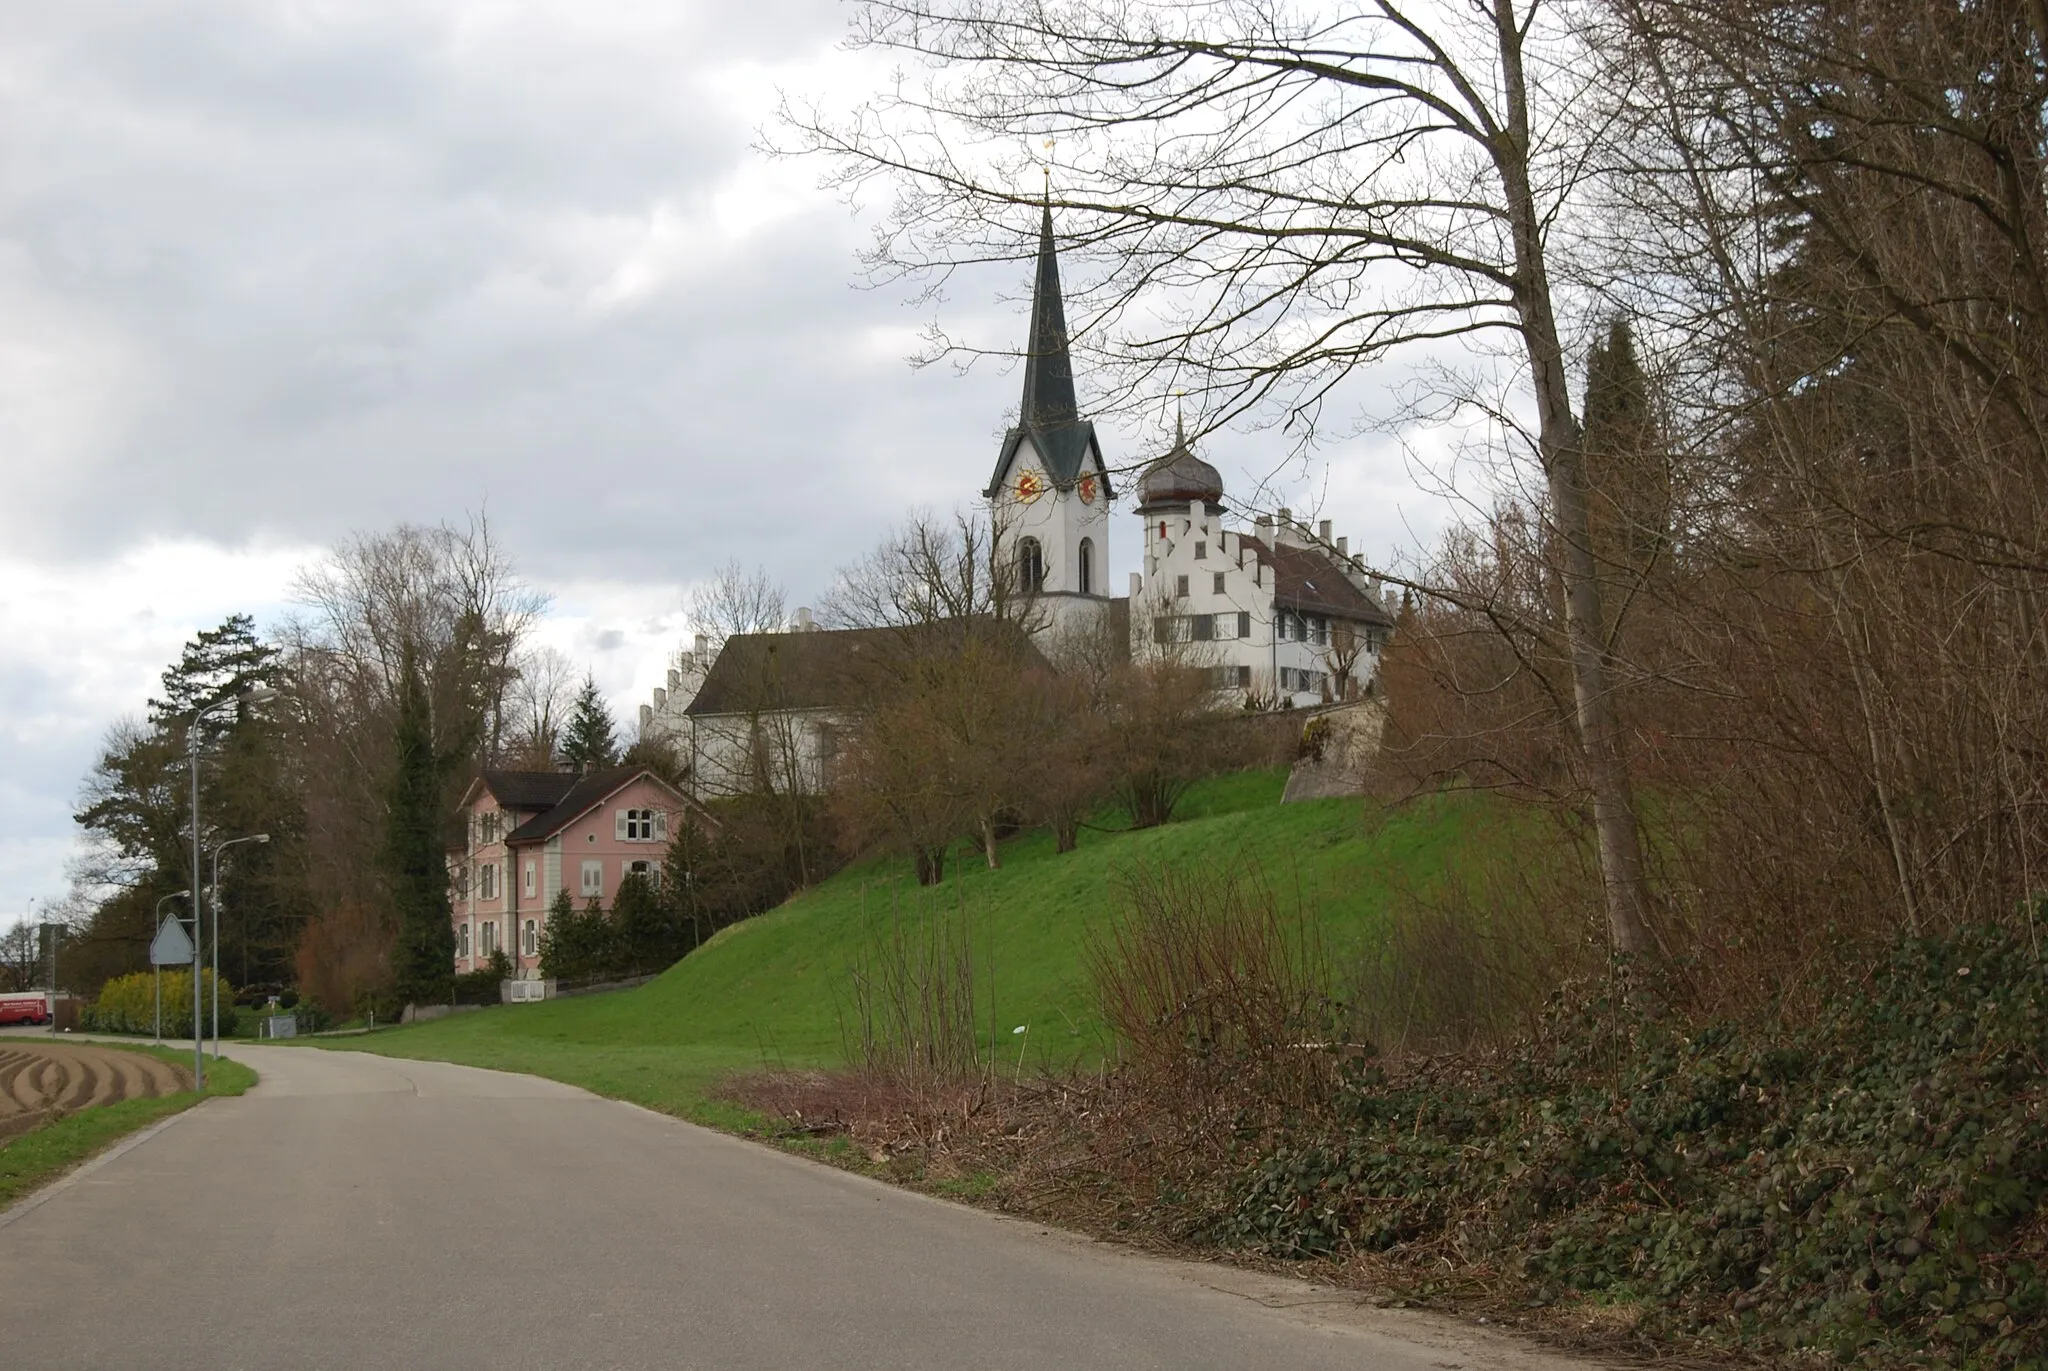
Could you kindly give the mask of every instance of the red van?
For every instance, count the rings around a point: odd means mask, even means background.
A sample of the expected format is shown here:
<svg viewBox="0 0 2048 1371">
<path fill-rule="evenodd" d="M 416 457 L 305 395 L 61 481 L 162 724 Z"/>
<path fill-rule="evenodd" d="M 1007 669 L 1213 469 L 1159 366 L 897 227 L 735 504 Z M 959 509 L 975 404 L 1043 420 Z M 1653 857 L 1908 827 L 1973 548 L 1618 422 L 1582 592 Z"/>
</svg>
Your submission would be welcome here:
<svg viewBox="0 0 2048 1371">
<path fill-rule="evenodd" d="M 0 1026 L 15 1024 L 47 1024 L 50 1020 L 49 1001 L 42 992 L 0 994 Z"/>
</svg>

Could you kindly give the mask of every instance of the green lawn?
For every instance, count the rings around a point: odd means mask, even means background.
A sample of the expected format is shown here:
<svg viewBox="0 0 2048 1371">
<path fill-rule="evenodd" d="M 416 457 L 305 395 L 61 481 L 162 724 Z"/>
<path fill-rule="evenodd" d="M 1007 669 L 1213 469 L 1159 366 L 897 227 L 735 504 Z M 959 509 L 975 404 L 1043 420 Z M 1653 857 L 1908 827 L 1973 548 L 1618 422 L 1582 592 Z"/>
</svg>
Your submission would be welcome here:
<svg viewBox="0 0 2048 1371">
<path fill-rule="evenodd" d="M 1026 1024 L 1031 1064 L 1098 1056 L 1105 1044 L 1086 978 L 1084 951 L 1090 932 L 1113 914 L 1119 882 L 1132 870 L 1162 863 L 1182 871 L 1253 868 L 1288 901 L 1313 911 L 1332 957 L 1340 964 L 1372 934 L 1397 886 L 1432 886 L 1483 825 L 1480 801 L 1440 797 L 1382 812 L 1354 799 L 1279 805 L 1286 772 L 1275 769 L 1219 778 L 1194 788 L 1171 824 L 1137 832 L 1084 831 L 1078 851 L 1056 855 L 1048 833 L 1025 834 L 1002 847 L 1002 868 L 991 873 L 969 849 L 959 849 L 942 886 L 920 890 L 903 859 L 872 862 L 848 870 L 763 916 L 731 927 L 655 981 L 635 990 L 486 1010 L 331 1044 L 343 1048 L 535 1073 L 664 1110 L 716 1122 L 724 1111 L 704 1099 L 707 1085 L 731 1071 L 777 1065 L 828 1065 L 841 1059 L 850 970 L 894 921 L 945 916 L 967 922 L 977 959 L 991 974 L 980 1013 L 1007 1043 L 1015 1026 Z"/>
<path fill-rule="evenodd" d="M 208 1083 L 204 1092 L 184 1091 L 161 1097 L 126 1100 L 78 1111 L 0 1144 L 0 1209 L 137 1130 L 215 1095 L 238 1096 L 256 1082 L 256 1072 L 224 1057 L 207 1061 Z M 122 1045 L 119 1050 L 148 1054 L 177 1065 L 189 1066 L 192 1059 L 188 1050 Z"/>
</svg>

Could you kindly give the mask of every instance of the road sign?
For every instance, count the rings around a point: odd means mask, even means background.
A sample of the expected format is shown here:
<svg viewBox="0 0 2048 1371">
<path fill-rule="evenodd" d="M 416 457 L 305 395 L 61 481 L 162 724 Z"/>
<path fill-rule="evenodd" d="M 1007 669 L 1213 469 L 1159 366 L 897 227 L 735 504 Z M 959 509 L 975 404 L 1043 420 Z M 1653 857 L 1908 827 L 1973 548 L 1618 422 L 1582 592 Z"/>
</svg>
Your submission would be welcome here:
<svg viewBox="0 0 2048 1371">
<path fill-rule="evenodd" d="M 173 915 L 164 919 L 151 946 L 151 961 L 153 966 L 188 965 L 194 961 L 194 945 L 182 921 Z"/>
</svg>

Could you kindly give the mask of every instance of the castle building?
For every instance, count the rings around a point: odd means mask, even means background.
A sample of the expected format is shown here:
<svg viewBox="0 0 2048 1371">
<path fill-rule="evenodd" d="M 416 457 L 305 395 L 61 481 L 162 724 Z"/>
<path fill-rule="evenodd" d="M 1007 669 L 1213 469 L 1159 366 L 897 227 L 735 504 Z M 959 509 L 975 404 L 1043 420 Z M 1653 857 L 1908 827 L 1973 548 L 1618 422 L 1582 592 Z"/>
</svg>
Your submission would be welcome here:
<svg viewBox="0 0 2048 1371">
<path fill-rule="evenodd" d="M 1258 516 L 1248 533 L 1228 527 L 1221 474 L 1191 451 L 1182 432 L 1169 452 L 1146 468 L 1139 478 L 1136 514 L 1143 526 L 1143 570 L 1131 577 L 1134 653 L 1175 656 L 1209 670 L 1216 685 L 1262 707 L 1301 707 L 1351 700 L 1371 691 L 1380 655 L 1394 622 L 1379 599 L 1379 585 L 1325 520 L 1312 532 L 1283 507 L 1277 518 Z"/>
</svg>

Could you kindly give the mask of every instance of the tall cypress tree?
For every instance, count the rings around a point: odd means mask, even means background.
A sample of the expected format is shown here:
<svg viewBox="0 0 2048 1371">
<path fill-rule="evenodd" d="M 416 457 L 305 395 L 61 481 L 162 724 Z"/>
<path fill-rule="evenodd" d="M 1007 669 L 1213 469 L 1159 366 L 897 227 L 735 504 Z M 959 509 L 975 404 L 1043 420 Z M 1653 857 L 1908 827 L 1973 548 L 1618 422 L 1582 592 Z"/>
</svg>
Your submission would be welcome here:
<svg viewBox="0 0 2048 1371">
<path fill-rule="evenodd" d="M 405 655 L 395 739 L 397 759 L 388 800 L 385 845 L 386 875 L 398 925 L 394 957 L 395 988 L 400 998 L 412 1004 L 447 1003 L 452 993 L 454 939 L 447 870 L 442 849 L 441 760 L 434 744 L 431 707 L 417 660 L 409 649 Z"/>
</svg>

